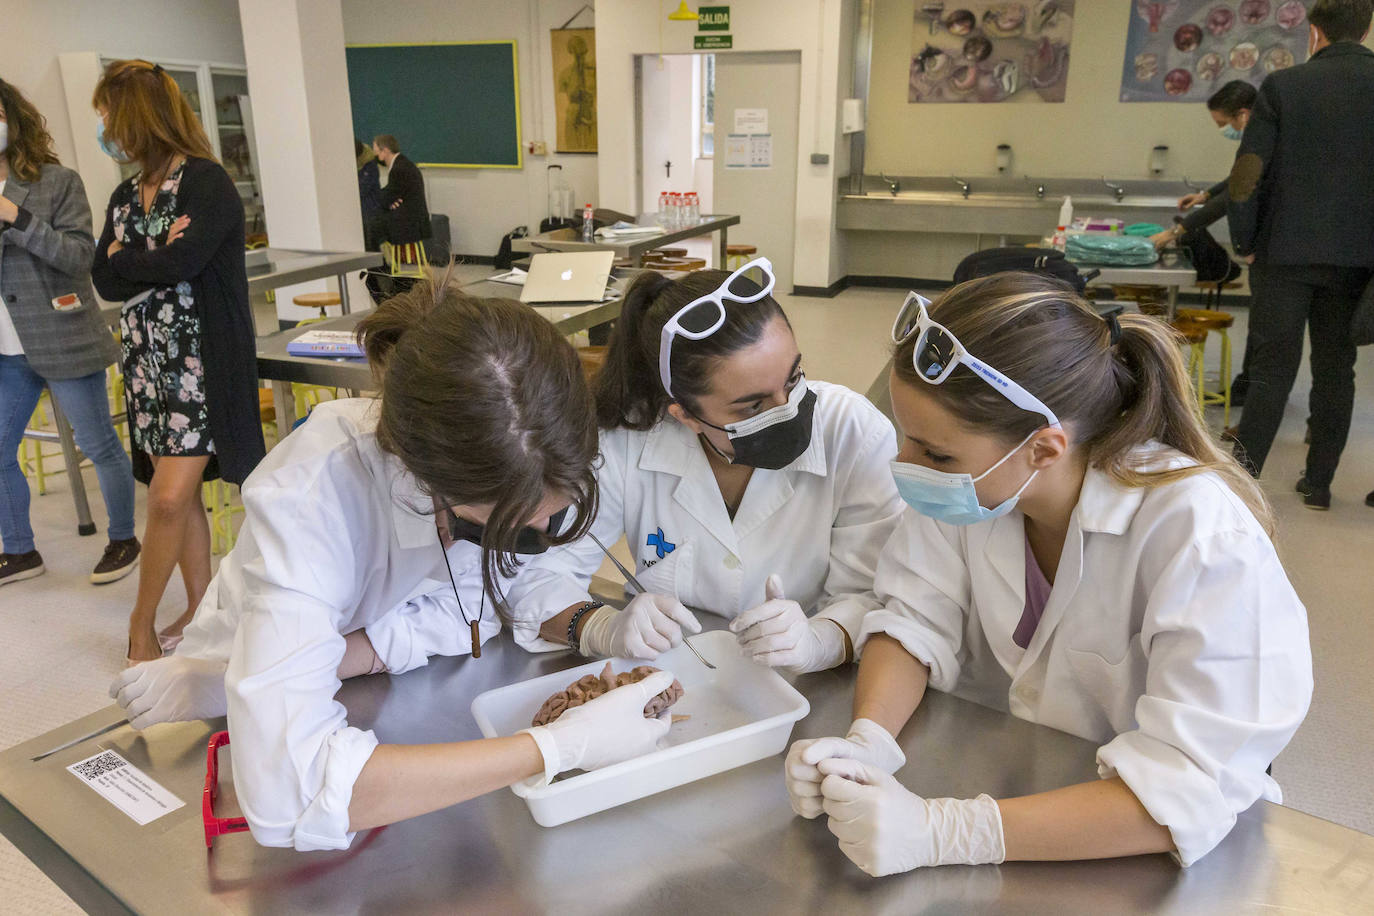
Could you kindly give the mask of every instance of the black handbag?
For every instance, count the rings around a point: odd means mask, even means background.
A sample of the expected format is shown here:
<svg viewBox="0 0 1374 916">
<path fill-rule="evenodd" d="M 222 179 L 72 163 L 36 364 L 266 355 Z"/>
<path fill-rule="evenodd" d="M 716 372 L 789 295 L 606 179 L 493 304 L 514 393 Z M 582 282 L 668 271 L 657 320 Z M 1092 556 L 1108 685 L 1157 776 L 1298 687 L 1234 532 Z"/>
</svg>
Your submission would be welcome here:
<svg viewBox="0 0 1374 916">
<path fill-rule="evenodd" d="M 984 249 L 967 256 L 957 265 L 953 277 L 955 284 L 997 273 L 1009 271 L 1024 271 L 1044 274 L 1067 283 L 1080 295 L 1084 290 L 1088 281 L 1096 277 L 1100 271 L 1094 269 L 1082 274 L 1076 265 L 1066 259 L 1063 252 L 1052 249 L 1017 247 L 1003 247 L 992 249 Z"/>
<path fill-rule="evenodd" d="M 1366 286 L 1358 302 L 1352 319 L 1351 330 L 1351 337 L 1354 343 L 1358 346 L 1374 344 L 1374 277 Z"/>
</svg>

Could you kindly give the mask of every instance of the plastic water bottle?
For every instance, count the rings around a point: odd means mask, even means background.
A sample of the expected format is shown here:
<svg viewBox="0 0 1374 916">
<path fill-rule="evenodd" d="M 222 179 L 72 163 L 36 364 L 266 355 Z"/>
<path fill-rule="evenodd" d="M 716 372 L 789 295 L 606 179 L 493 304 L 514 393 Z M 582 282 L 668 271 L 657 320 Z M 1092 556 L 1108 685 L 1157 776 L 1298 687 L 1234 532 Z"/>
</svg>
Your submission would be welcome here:
<svg viewBox="0 0 1374 916">
<path fill-rule="evenodd" d="M 587 243 L 592 243 L 595 239 L 595 232 L 593 218 L 593 206 L 589 203 L 585 203 L 583 210 L 582 240 Z"/>
<path fill-rule="evenodd" d="M 672 192 L 670 198 L 670 219 L 671 227 L 676 230 L 682 228 L 683 224 L 683 212 L 684 208 L 682 196 L 681 192 Z"/>
<path fill-rule="evenodd" d="M 689 225 L 694 225 L 699 221 L 700 215 L 699 200 L 696 192 L 688 192 L 686 196 L 687 209 L 686 216 Z"/>
<path fill-rule="evenodd" d="M 1053 247 L 1058 250 L 1065 251 L 1067 242 L 1067 231 L 1073 220 L 1073 204 L 1070 196 L 1065 196 L 1059 214 L 1057 228 L 1053 238 Z"/>
<path fill-rule="evenodd" d="M 670 198 L 669 193 L 665 190 L 660 193 L 658 204 L 657 221 L 660 227 L 665 228 L 669 228 L 669 218 L 668 207 Z"/>
</svg>

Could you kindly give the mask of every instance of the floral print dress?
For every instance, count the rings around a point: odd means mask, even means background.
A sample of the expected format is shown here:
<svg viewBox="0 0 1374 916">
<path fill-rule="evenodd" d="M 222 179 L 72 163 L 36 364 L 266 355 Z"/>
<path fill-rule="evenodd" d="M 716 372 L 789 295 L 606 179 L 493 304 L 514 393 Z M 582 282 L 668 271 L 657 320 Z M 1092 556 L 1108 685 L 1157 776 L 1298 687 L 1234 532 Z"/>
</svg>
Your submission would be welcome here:
<svg viewBox="0 0 1374 916">
<path fill-rule="evenodd" d="M 158 286 L 125 302 L 120 319 L 127 412 L 134 446 L 148 454 L 156 456 L 203 456 L 215 453 L 210 431 L 201 354 L 201 327 L 190 282 L 182 281 L 173 286 Z M 176 216 L 177 197 L 184 167 L 184 161 L 162 182 L 147 213 L 143 212 L 139 187 L 141 174 L 124 183 L 111 215 L 115 237 L 124 247 L 144 245 L 150 250 L 164 244 Z"/>
</svg>

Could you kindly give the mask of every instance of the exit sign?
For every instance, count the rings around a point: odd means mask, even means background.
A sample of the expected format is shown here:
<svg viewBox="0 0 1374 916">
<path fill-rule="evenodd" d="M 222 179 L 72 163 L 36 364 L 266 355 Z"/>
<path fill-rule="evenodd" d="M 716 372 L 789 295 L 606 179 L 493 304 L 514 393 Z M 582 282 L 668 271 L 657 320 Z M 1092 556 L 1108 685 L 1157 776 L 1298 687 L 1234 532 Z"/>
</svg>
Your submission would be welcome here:
<svg viewBox="0 0 1374 916">
<path fill-rule="evenodd" d="M 698 11 L 698 25 L 699 31 L 730 31 L 730 6 L 701 6 Z"/>
<path fill-rule="evenodd" d="M 732 41 L 733 35 L 700 35 L 694 36 L 694 50 L 719 50 L 732 49 Z"/>
</svg>

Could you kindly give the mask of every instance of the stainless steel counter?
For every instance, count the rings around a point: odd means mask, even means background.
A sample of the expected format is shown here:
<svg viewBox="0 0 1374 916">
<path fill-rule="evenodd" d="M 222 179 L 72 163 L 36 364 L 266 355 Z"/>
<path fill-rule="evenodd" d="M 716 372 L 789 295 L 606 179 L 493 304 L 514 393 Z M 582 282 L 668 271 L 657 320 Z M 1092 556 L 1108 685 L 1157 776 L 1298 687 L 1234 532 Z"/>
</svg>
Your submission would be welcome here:
<svg viewBox="0 0 1374 916">
<path fill-rule="evenodd" d="M 256 846 L 246 833 L 220 837 L 207 855 L 199 816 L 206 739 L 224 720 L 160 725 L 140 735 L 126 726 L 34 763 L 31 757 L 122 718 L 112 707 L 0 754 L 0 830 L 90 912 L 195 913 L 433 913 L 463 911 L 502 913 L 757 913 L 1152 912 L 1185 914 L 1246 912 L 1367 913 L 1374 911 L 1374 838 L 1264 802 L 1242 815 L 1236 829 L 1213 853 L 1186 871 L 1162 855 L 1105 861 L 930 869 L 878 880 L 868 878 L 844 858 L 822 821 L 796 819 L 787 804 L 778 756 L 549 830 L 535 826 L 523 802 L 506 790 L 357 837 L 347 852 L 305 854 Z M 1084 741 L 943 694 L 931 693 L 900 738 L 910 762 L 897 776 L 909 787 L 928 796 L 1021 795 L 1095 777 L 1094 748 Z M 439 742 L 479 737 L 467 706 L 483 690 L 578 664 L 569 653 L 529 656 L 504 634 L 478 658 L 440 659 L 408 675 L 356 678 L 338 694 L 354 725 L 373 728 L 384 742 Z M 113 748 L 183 800 L 187 806 L 140 828 L 64 770 L 100 748 Z M 842 733 L 849 721 L 852 668 L 796 678 L 813 709 L 792 737 Z M 224 754 L 220 816 L 237 813 Z"/>
<path fill-rule="evenodd" d="M 618 257 L 637 257 L 644 252 L 682 240 L 720 232 L 717 267 L 724 268 L 728 241 L 728 227 L 740 224 L 739 215 L 714 214 L 701 216 L 697 222 L 685 228 L 663 231 L 658 234 L 613 240 L 583 241 L 580 231 L 573 229 L 563 229 L 512 240 L 513 251 L 528 252 L 611 250 Z M 655 214 L 643 214 L 636 219 L 640 225 L 654 225 Z"/>
<path fill-rule="evenodd" d="M 352 272 L 381 266 L 384 262 L 379 252 L 326 252 L 268 248 L 249 253 L 258 256 L 248 266 L 249 294 L 254 295 L 290 285 L 333 276 L 337 279 L 342 312 L 347 315 L 351 309 L 346 276 Z M 261 263 L 258 259 L 265 255 L 267 262 Z"/>
</svg>

